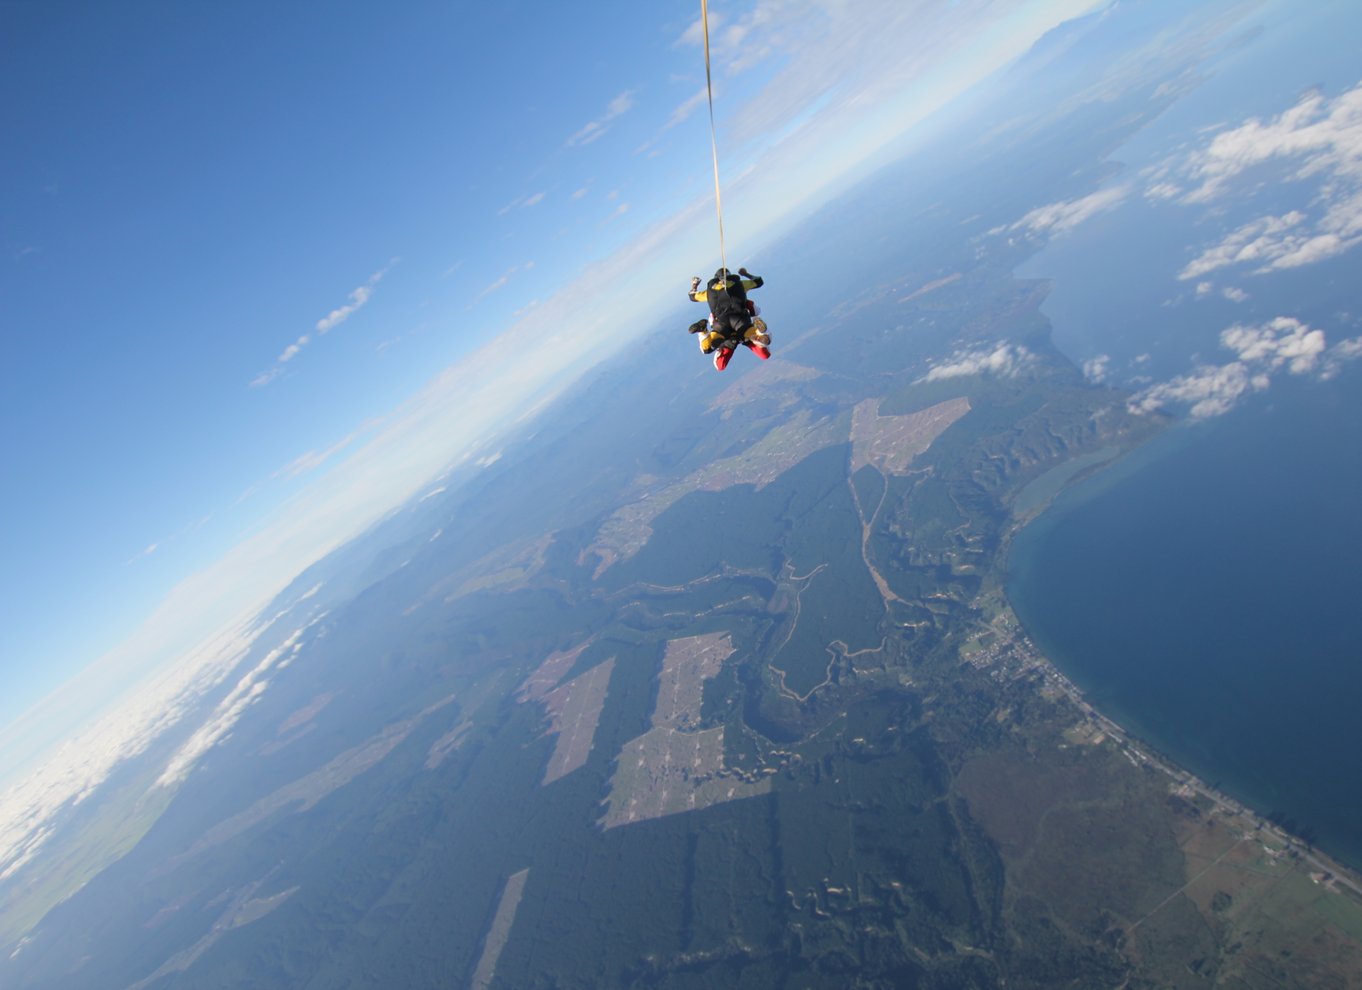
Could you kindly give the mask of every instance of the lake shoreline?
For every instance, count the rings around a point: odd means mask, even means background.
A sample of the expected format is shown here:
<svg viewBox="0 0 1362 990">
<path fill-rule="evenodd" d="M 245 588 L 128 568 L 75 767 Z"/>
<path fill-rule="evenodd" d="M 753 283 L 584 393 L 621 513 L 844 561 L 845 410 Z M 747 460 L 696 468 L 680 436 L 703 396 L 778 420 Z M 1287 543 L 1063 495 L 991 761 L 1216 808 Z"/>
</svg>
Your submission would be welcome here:
<svg viewBox="0 0 1362 990">
<path fill-rule="evenodd" d="M 1151 445 L 1163 441 L 1179 445 L 1185 439 L 1163 433 L 1140 445 L 1070 473 L 1047 498 L 1017 514 L 1003 534 L 1002 555 L 1004 566 L 1001 584 L 1002 597 L 1019 633 L 1023 650 L 1031 659 L 1027 669 L 1039 672 L 1046 688 L 1075 705 L 1089 729 L 1112 741 L 1134 765 L 1161 773 L 1171 781 L 1170 793 L 1193 798 L 1199 796 L 1211 803 L 1211 812 L 1243 839 L 1257 839 L 1271 856 L 1299 858 L 1323 875 L 1316 881 L 1362 904 L 1362 870 L 1272 820 L 1249 799 L 1242 799 L 1209 781 L 1106 712 L 1052 659 L 1015 608 L 1011 587 L 1014 575 L 1011 562 L 1016 536 L 1050 510 L 1061 495 L 1101 474 L 1104 487 L 1118 484 L 1138 467 L 1131 456 L 1142 453 L 1150 457 Z M 1051 471 L 1063 471 L 1071 462 L 1066 462 Z M 1152 457 L 1162 453 L 1154 448 Z"/>
</svg>

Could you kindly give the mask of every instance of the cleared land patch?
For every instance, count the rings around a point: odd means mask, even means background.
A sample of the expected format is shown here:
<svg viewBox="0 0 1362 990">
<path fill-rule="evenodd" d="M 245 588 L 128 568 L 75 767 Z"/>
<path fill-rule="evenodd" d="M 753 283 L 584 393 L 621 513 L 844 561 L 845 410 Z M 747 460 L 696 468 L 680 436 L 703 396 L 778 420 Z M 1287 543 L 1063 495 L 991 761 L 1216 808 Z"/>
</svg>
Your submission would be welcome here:
<svg viewBox="0 0 1362 990">
<path fill-rule="evenodd" d="M 187 948 L 173 955 L 149 976 L 128 986 L 128 990 L 139 990 L 173 973 L 183 972 L 227 933 L 265 917 L 285 902 L 300 888 L 296 886 L 269 896 L 257 898 L 253 895 L 265 881 L 260 879 L 239 890 L 226 892 L 223 896 L 228 900 L 227 906 L 210 928 L 208 933 Z"/>
<path fill-rule="evenodd" d="M 906 303 L 962 279 L 962 273 L 957 272 L 948 276 L 927 282 L 908 294 L 898 299 L 898 303 Z"/>
<path fill-rule="evenodd" d="M 728 633 L 716 633 L 668 641 L 659 677 L 658 693 L 649 731 L 625 744 L 618 759 L 602 824 L 606 828 L 698 809 L 731 800 L 769 792 L 772 782 L 740 771 L 729 770 L 724 763 L 724 727 L 698 729 L 704 681 L 717 676 L 725 660 L 735 652 Z"/>
<path fill-rule="evenodd" d="M 552 691 L 571 668 L 578 658 L 594 640 L 588 640 L 569 650 L 552 652 L 528 678 L 517 688 L 517 699 L 522 703 L 542 700 Z"/>
<path fill-rule="evenodd" d="M 306 705 L 294 712 L 283 721 L 276 730 L 276 736 L 283 737 L 311 723 L 316 717 L 335 697 L 335 692 L 326 692 L 319 695 Z"/>
<path fill-rule="evenodd" d="M 792 383 L 811 380 L 820 376 L 820 372 L 807 366 L 778 359 L 766 364 L 760 375 L 748 375 L 740 378 L 717 396 L 711 404 L 710 410 L 722 409 L 722 419 L 732 415 L 736 407 L 761 399 L 769 403 L 772 399 L 778 404 L 775 408 L 785 408 L 795 404 L 802 397 L 785 387 Z"/>
<path fill-rule="evenodd" d="M 773 429 L 742 453 L 715 461 L 678 482 L 644 494 L 640 499 L 619 509 L 606 520 L 593 543 L 583 552 L 584 556 L 594 553 L 601 561 L 594 574 L 596 578 L 618 560 L 634 556 L 652 537 L 652 522 L 684 496 L 695 491 L 717 492 L 740 484 L 750 484 L 759 490 L 814 452 L 846 440 L 832 418 L 815 419 L 807 412 L 802 411 Z"/>
<path fill-rule="evenodd" d="M 913 459 L 926 451 L 940 434 L 971 409 L 968 398 L 961 396 L 913 413 L 897 416 L 880 416 L 878 412 L 881 402 L 879 398 L 864 400 L 853 408 L 851 435 L 852 443 L 851 474 L 868 464 L 887 474 L 901 475 L 906 473 Z"/>
<path fill-rule="evenodd" d="M 175 865 L 237 836 L 282 809 L 291 807 L 294 814 L 309 810 L 326 797 L 383 760 L 429 715 L 454 701 L 454 695 L 450 695 L 413 716 L 388 726 L 365 742 L 342 753 L 317 770 L 277 789 L 245 810 L 208 829 L 188 852 L 171 860 L 171 865 Z"/>
<path fill-rule="evenodd" d="M 767 793 L 771 788 L 770 778 L 758 780 L 727 770 L 723 764 L 724 728 L 718 726 L 696 732 L 683 732 L 666 728 L 656 728 L 626 744 L 621 753 L 612 782 L 608 809 L 601 823 L 606 828 L 703 808 L 727 801 Z"/>
<path fill-rule="evenodd" d="M 698 728 L 704 681 L 711 679 L 719 673 L 725 660 L 735 652 L 728 633 L 714 633 L 668 641 L 660 673 L 657 701 L 652 717 L 652 728 L 667 727 L 689 732 Z"/>
<path fill-rule="evenodd" d="M 547 785 L 584 765 L 590 753 L 615 661 L 613 657 L 544 696 L 543 702 L 550 719 L 549 732 L 557 734 L 554 751 L 549 760 L 543 783 Z"/>
<path fill-rule="evenodd" d="M 472 721 L 466 720 L 461 722 L 434 742 L 430 748 L 425 765 L 427 769 L 436 769 L 450 754 L 458 749 L 467 733 L 473 726 Z"/>
<path fill-rule="evenodd" d="M 484 990 L 491 986 L 497 962 L 509 936 L 529 872 L 528 867 L 509 877 L 504 887 L 493 919 L 484 941 L 482 952 L 470 985 L 475 990 Z"/>
</svg>

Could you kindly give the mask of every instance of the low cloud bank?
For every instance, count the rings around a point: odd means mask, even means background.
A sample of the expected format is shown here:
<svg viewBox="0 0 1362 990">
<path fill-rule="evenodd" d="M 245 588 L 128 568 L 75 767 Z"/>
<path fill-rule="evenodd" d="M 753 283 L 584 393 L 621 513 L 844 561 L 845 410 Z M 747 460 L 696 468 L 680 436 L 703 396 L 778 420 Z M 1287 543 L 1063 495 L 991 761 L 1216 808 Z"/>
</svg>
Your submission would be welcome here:
<svg viewBox="0 0 1362 990">
<path fill-rule="evenodd" d="M 1279 373 L 1328 379 L 1336 375 L 1344 363 L 1362 356 L 1362 337 L 1345 339 L 1332 347 L 1328 346 L 1325 333 L 1291 317 L 1278 317 L 1265 324 L 1256 326 L 1235 324 L 1220 333 L 1221 346 L 1235 355 L 1235 360 L 1219 365 L 1202 365 L 1195 372 L 1153 385 L 1134 395 L 1128 403 L 1130 412 L 1141 414 L 1172 408 L 1183 408 L 1191 419 L 1196 420 L 1221 415 L 1235 407 L 1244 396 L 1269 388 L 1274 375 Z"/>
</svg>

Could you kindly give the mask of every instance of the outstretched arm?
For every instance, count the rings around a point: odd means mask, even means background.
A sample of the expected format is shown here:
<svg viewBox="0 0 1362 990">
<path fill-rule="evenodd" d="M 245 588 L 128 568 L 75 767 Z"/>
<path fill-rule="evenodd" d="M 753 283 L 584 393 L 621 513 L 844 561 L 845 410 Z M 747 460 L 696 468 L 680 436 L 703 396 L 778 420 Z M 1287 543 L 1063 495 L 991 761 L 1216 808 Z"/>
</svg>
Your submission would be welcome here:
<svg viewBox="0 0 1362 990">
<path fill-rule="evenodd" d="M 689 299 L 693 301 L 705 301 L 707 297 L 705 290 L 698 290 L 702 280 L 697 276 L 692 277 L 690 290 L 688 294 Z"/>
<path fill-rule="evenodd" d="M 744 268 L 739 268 L 739 275 L 743 277 L 744 281 L 742 283 L 744 290 L 752 289 L 760 287 L 765 283 L 762 277 L 754 275 Z"/>
</svg>

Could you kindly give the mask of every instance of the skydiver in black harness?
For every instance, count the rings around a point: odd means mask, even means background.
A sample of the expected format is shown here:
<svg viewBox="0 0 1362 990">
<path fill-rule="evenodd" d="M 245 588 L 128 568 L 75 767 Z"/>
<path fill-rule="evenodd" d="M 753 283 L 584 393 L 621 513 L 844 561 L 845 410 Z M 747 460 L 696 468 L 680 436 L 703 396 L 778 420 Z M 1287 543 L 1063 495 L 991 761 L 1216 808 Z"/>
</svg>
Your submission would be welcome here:
<svg viewBox="0 0 1362 990">
<path fill-rule="evenodd" d="M 708 320 L 700 320 L 688 327 L 690 333 L 701 333 L 700 346 L 703 353 L 713 353 L 716 370 L 724 371 L 738 345 L 745 345 L 762 360 L 768 359 L 770 338 L 765 322 L 758 316 L 756 306 L 747 298 L 746 291 L 763 286 L 764 280 L 741 267 L 735 276 L 725 268 L 719 268 L 703 290 L 699 289 L 701 279 L 697 276 L 692 278 L 689 298 L 694 301 L 706 301 L 712 314 Z"/>
</svg>

